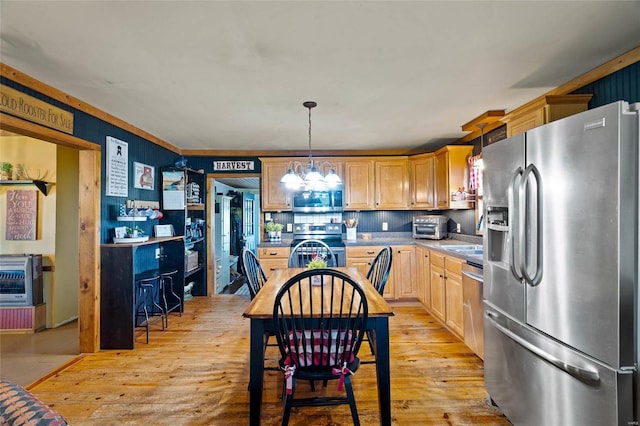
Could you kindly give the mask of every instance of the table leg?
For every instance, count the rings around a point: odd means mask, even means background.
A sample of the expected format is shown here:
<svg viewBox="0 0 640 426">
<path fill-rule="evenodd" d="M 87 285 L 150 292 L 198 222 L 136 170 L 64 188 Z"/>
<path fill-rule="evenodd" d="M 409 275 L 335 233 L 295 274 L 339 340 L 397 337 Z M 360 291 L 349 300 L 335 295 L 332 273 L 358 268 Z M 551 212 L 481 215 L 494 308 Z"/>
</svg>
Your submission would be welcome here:
<svg viewBox="0 0 640 426">
<path fill-rule="evenodd" d="M 390 381 L 389 343 L 389 332 L 388 317 L 380 317 L 375 319 L 375 341 L 376 369 L 378 393 L 380 422 L 381 425 L 386 426 L 391 425 L 391 404 Z"/>
<path fill-rule="evenodd" d="M 250 425 L 260 426 L 260 421 L 264 374 L 264 323 L 261 319 L 251 319 L 250 356 L 250 376 L 249 381 L 250 403 Z"/>
</svg>

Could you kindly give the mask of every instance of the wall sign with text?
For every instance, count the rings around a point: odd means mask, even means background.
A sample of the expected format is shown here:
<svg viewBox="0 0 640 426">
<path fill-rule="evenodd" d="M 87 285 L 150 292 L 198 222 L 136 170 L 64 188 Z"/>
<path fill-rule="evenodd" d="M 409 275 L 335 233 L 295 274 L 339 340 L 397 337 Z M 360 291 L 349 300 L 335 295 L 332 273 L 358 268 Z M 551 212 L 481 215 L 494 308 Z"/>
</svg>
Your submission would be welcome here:
<svg viewBox="0 0 640 426">
<path fill-rule="evenodd" d="M 36 240 L 37 202 L 37 196 L 38 192 L 34 190 L 8 190 L 6 200 L 6 240 Z"/>
<path fill-rule="evenodd" d="M 234 161 L 231 160 L 227 161 L 213 161 L 213 171 L 251 171 L 255 170 L 254 161 Z"/>
<path fill-rule="evenodd" d="M 106 163 L 106 196 L 128 196 L 128 143 L 109 136 L 106 136 L 106 155 L 105 159 Z"/>
</svg>

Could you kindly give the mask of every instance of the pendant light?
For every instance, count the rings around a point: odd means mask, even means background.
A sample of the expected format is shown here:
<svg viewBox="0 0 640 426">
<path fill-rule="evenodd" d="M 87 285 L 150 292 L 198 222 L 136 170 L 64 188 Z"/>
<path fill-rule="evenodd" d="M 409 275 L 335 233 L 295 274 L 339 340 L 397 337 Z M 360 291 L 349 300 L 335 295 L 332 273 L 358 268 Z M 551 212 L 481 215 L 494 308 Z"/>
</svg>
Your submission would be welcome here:
<svg viewBox="0 0 640 426">
<path fill-rule="evenodd" d="M 293 190 L 300 189 L 318 190 L 335 187 L 342 184 L 342 180 L 336 173 L 335 169 L 331 163 L 327 161 L 323 161 L 318 165 L 328 165 L 330 170 L 325 177 L 318 171 L 317 164 L 313 159 L 312 155 L 311 136 L 311 109 L 317 106 L 317 103 L 313 101 L 306 101 L 302 105 L 308 109 L 308 142 L 309 156 L 306 165 L 298 161 L 292 161 L 289 165 L 287 173 L 281 178 L 280 182 L 285 184 L 286 188 Z"/>
<path fill-rule="evenodd" d="M 473 166 L 474 168 L 483 169 L 484 165 L 482 156 L 482 152 L 484 147 L 484 129 L 488 123 L 482 122 L 476 125 L 481 131 L 481 142 L 479 158 L 475 161 Z"/>
</svg>

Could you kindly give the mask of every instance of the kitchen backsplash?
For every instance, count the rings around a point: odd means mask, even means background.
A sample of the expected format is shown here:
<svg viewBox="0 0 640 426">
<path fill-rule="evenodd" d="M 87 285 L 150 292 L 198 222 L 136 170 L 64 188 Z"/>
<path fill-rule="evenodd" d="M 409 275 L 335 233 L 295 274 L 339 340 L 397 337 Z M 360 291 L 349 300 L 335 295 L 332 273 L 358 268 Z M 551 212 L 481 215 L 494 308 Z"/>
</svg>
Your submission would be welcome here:
<svg viewBox="0 0 640 426">
<path fill-rule="evenodd" d="M 475 235 L 475 210 L 471 209 L 469 210 L 429 211 L 368 211 L 358 212 L 346 211 L 335 216 L 341 216 L 341 220 L 353 218 L 358 218 L 358 223 L 357 232 L 377 233 L 382 232 L 382 222 L 388 223 L 388 233 L 412 233 L 412 221 L 414 216 L 429 214 L 441 214 L 449 217 L 448 226 L 448 232 L 455 232 L 457 223 L 461 225 L 461 234 Z M 286 229 L 286 223 L 294 223 L 294 213 L 290 212 L 284 212 L 274 213 L 270 213 L 272 220 L 284 224 Z M 300 222 L 300 212 L 295 215 Z M 310 214 L 310 216 L 319 216 L 316 214 Z"/>
</svg>

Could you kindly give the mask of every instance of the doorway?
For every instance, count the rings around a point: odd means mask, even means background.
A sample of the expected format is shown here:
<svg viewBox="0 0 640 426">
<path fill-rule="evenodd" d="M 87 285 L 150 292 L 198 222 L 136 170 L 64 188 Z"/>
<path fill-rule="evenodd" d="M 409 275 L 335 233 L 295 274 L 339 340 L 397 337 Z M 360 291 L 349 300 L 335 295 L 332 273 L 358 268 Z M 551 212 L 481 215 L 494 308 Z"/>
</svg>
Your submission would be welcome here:
<svg viewBox="0 0 640 426">
<path fill-rule="evenodd" d="M 77 154 L 78 164 L 77 179 L 73 179 L 77 187 L 78 216 L 74 216 L 74 223 L 68 222 L 66 226 L 74 226 L 77 232 L 78 253 L 82 253 L 77 260 L 78 275 L 76 284 L 78 303 L 78 317 L 77 328 L 80 353 L 90 353 L 99 351 L 99 317 L 100 307 L 99 303 L 100 283 L 99 267 L 100 259 L 100 230 L 101 146 L 48 128 L 2 113 L 0 117 L 0 130 L 69 148 Z"/>
<path fill-rule="evenodd" d="M 243 288 L 244 274 L 241 257 L 242 251 L 245 247 L 255 252 L 259 240 L 260 190 L 260 174 L 235 174 L 231 176 L 227 174 L 208 174 L 208 205 L 212 206 L 209 221 L 211 228 L 209 235 L 211 253 L 209 261 L 215 273 L 209 274 L 211 294 L 228 293 L 233 293 Z"/>
</svg>

